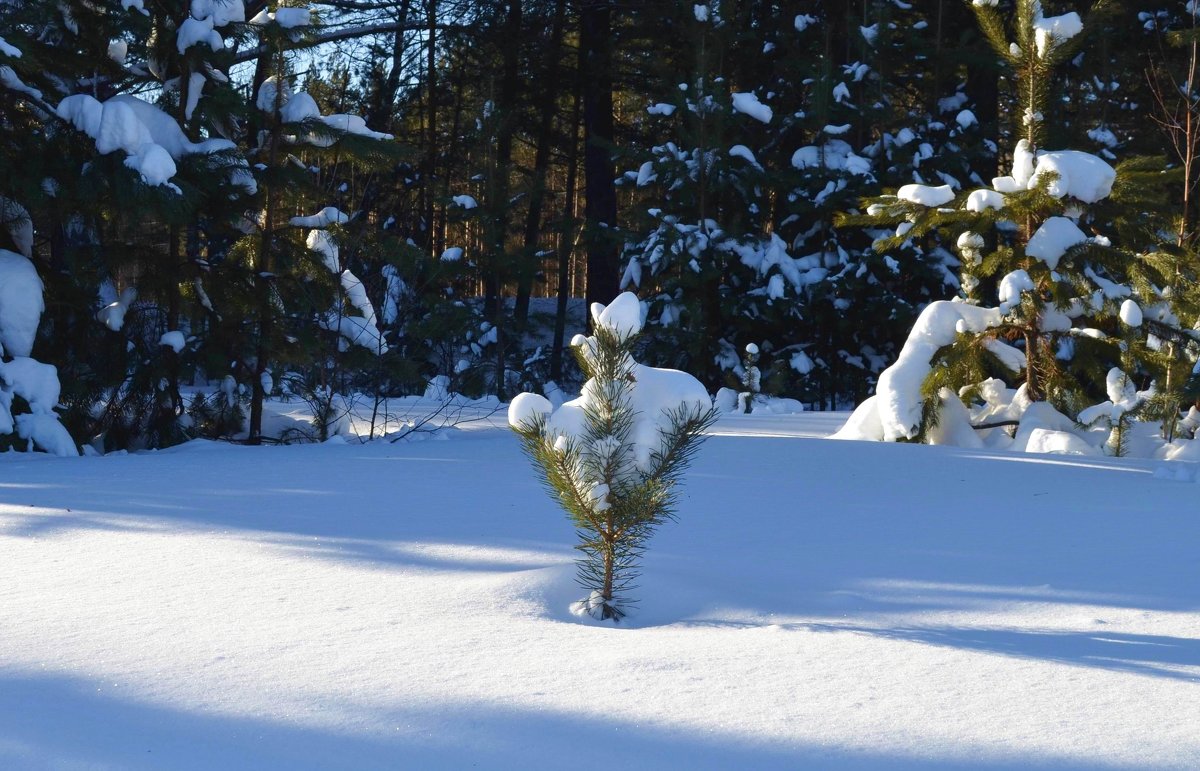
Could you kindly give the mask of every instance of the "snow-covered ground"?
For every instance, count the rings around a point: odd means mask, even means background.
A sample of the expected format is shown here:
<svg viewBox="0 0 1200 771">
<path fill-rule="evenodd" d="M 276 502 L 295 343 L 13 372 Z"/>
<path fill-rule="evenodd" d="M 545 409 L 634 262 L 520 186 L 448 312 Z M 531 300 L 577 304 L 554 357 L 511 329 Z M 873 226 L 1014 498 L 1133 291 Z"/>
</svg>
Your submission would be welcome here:
<svg viewBox="0 0 1200 771">
<path fill-rule="evenodd" d="M 573 583 L 571 526 L 542 489 L 508 430 L 481 422 L 442 441 L 251 448 L 199 442 L 164 452 L 75 459 L 0 457 L 0 769 L 796 768 L 1197 768 L 1200 757 L 1200 485 L 1165 478 L 1162 462 L 1006 454 L 952 448 L 824 440 L 846 415 L 725 417 L 689 474 L 680 520 L 658 532 L 646 557 L 639 614 L 618 628 L 579 621 L 566 607 L 581 594 Z M 1173 463 L 1171 477 L 1195 478 L 1196 467 Z"/>
</svg>

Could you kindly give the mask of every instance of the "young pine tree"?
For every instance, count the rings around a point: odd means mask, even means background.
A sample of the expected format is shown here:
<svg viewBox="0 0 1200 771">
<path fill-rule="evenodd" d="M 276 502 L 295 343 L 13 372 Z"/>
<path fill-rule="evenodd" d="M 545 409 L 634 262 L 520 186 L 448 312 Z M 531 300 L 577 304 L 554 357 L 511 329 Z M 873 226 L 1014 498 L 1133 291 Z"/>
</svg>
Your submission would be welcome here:
<svg viewBox="0 0 1200 771">
<path fill-rule="evenodd" d="M 684 372 L 646 367 L 633 360 L 632 349 L 642 326 L 641 307 L 635 295 L 626 292 L 607 307 L 597 304 L 592 309 L 595 334 L 590 337 L 577 336 L 571 344 L 587 377 L 580 397 L 553 411 L 548 399 L 528 392 L 515 397 L 509 409 L 509 423 L 521 439 L 527 453 L 543 473 L 547 488 L 566 510 L 580 533 L 578 579 L 590 595 L 573 609 L 601 620 L 619 621 L 626 614 L 631 601 L 628 596 L 647 540 L 658 525 L 672 518 L 677 500 L 675 487 L 716 415 L 704 386 Z"/>
</svg>

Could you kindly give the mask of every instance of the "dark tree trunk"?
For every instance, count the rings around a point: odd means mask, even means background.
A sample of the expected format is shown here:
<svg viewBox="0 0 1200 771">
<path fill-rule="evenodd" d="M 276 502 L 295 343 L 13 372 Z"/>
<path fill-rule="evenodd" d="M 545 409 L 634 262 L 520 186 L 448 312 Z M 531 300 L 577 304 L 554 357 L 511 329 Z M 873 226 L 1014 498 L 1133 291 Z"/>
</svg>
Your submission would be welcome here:
<svg viewBox="0 0 1200 771">
<path fill-rule="evenodd" d="M 585 202 L 584 206 L 585 226 L 584 240 L 587 253 L 586 297 L 589 308 L 593 302 L 610 303 L 619 291 L 619 265 L 617 241 L 610 232 L 617 222 L 617 202 L 614 181 L 615 172 L 611 154 L 614 136 L 613 93 L 612 18 L 611 2 L 607 0 L 582 0 L 580 11 L 581 26 L 579 52 L 582 75 L 584 137 Z"/>
<path fill-rule="evenodd" d="M 554 334 L 550 364 L 550 378 L 556 382 L 561 381 L 563 372 L 564 339 L 568 305 L 571 292 L 571 260 L 573 251 L 576 222 L 576 187 L 579 143 L 578 136 L 581 101 L 581 94 L 576 90 L 569 130 L 570 143 L 568 156 L 566 184 L 558 253 L 558 276 L 557 299 Z"/>
<path fill-rule="evenodd" d="M 427 126 L 426 151 L 422 170 L 421 191 L 424 237 L 425 246 L 431 254 L 435 246 L 434 232 L 435 210 L 434 181 L 437 169 L 437 64 L 436 60 L 437 0 L 427 0 L 427 38 L 426 61 L 427 95 L 426 116 Z"/>
<path fill-rule="evenodd" d="M 566 0 L 556 0 L 555 11 L 538 100 L 539 125 L 531 191 L 525 225 L 524 246 L 518 266 L 518 280 L 514 319 L 519 325 L 527 321 L 534 274 L 537 263 L 535 255 L 537 251 L 552 139 L 553 122 L 558 94 L 558 78 L 561 49 L 562 34 L 566 12 Z"/>
<path fill-rule="evenodd" d="M 503 294 L 504 285 L 509 273 L 506 245 L 511 206 L 509 201 L 511 157 L 517 122 L 517 98 L 519 86 L 519 61 L 522 18 L 522 0 L 509 0 L 507 14 L 502 32 L 504 45 L 502 81 L 496 107 L 499 118 L 495 166 L 490 182 L 490 193 L 488 197 L 488 250 L 485 304 L 491 309 L 496 332 L 495 353 L 495 380 L 497 398 L 505 400 L 506 315 Z"/>
</svg>

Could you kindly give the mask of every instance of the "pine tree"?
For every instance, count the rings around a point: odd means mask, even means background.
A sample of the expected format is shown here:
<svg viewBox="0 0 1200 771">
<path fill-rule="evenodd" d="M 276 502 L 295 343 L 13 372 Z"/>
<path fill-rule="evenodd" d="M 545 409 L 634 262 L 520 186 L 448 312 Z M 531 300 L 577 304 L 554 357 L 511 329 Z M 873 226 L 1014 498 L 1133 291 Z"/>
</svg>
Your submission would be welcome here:
<svg viewBox="0 0 1200 771">
<path fill-rule="evenodd" d="M 526 452 L 543 473 L 546 486 L 571 517 L 580 534 L 578 580 L 590 595 L 574 608 L 599 619 L 618 621 L 625 616 L 632 601 L 628 595 L 649 537 L 658 526 L 673 517 L 677 501 L 676 486 L 716 416 L 704 386 L 686 373 L 643 366 L 633 359 L 632 352 L 642 326 L 641 307 L 635 295 L 626 292 L 606 307 L 598 304 L 592 308 L 594 334 L 590 337 L 577 336 L 571 344 L 588 379 L 580 397 L 554 410 L 548 399 L 533 393 L 518 394 L 509 408 L 509 424 L 520 437 Z"/>
</svg>

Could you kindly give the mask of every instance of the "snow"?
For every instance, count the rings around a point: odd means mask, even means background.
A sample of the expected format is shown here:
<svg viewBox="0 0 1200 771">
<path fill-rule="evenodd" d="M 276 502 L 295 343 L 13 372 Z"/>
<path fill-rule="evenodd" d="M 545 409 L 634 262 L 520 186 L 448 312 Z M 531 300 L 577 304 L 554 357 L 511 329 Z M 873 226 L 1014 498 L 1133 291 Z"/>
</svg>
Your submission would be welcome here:
<svg viewBox="0 0 1200 771">
<path fill-rule="evenodd" d="M 191 0 L 191 16 L 198 19 L 211 18 L 215 27 L 219 28 L 231 23 L 245 23 L 245 15 L 244 0 Z"/>
<path fill-rule="evenodd" d="M 8 361 L 0 361 L 0 434 L 10 434 L 15 427 L 18 437 L 33 443 L 35 447 L 51 454 L 63 457 L 79 455 L 74 442 L 53 411 L 59 401 L 60 385 L 55 367 L 24 356 L 17 356 Z M 13 396 L 18 396 L 27 403 L 29 412 L 12 415 Z"/>
<path fill-rule="evenodd" d="M 756 95 L 750 92 L 734 92 L 732 96 L 732 106 L 735 111 L 745 114 L 754 119 L 765 124 L 772 120 L 773 113 L 770 107 L 761 103 Z"/>
<path fill-rule="evenodd" d="M 29 355 L 32 350 L 44 305 L 42 292 L 43 285 L 32 262 L 20 254 L 0 249 L 0 355 L 25 357 Z"/>
<path fill-rule="evenodd" d="M 1065 217 L 1055 216 L 1047 219 L 1030 238 L 1026 245 L 1025 251 L 1028 256 L 1041 260 L 1052 270 L 1056 269 L 1059 261 L 1068 249 L 1087 240 L 1086 236 L 1073 221 Z"/>
<path fill-rule="evenodd" d="M 1048 191 L 1050 195 L 1057 197 L 1069 196 L 1086 203 L 1095 203 L 1110 195 L 1116 176 L 1115 170 L 1101 158 L 1086 152 L 1070 150 L 1039 153 L 1037 157 L 1035 170 L 1027 185 L 1031 190 L 1045 174 L 1052 173 L 1058 177 L 1049 184 Z"/>
<path fill-rule="evenodd" d="M 676 106 L 668 103 L 657 103 L 647 108 L 647 113 L 653 115 L 661 115 L 667 117 L 672 116 L 676 109 Z"/>
<path fill-rule="evenodd" d="M 8 768 L 259 769 L 507 768 L 1007 769 L 1189 768 L 1200 762 L 1200 718 L 1191 707 L 1200 670 L 1200 592 L 1195 581 L 1196 483 L 1173 481 L 1194 465 L 1078 456 L 1017 456 L 976 449 L 824 441 L 846 415 L 818 413 L 789 417 L 724 417 L 687 476 L 678 522 L 660 529 L 646 555 L 639 613 L 615 629 L 580 623 L 564 606 L 574 596 L 571 525 L 541 489 L 507 429 L 462 430 L 449 441 L 247 448 L 198 441 L 169 451 L 66 461 L 7 457 L 0 503 L 0 679 L 0 765 Z"/>
<path fill-rule="evenodd" d="M 24 356 L 17 356 L 7 362 L 0 361 L 0 379 L 10 392 L 25 399 L 33 413 L 50 413 L 58 404 L 60 393 L 60 385 L 55 367 Z"/>
<path fill-rule="evenodd" d="M 817 18 L 811 15 L 805 14 L 801 14 L 794 17 L 794 28 L 799 32 L 803 32 L 810 26 L 818 22 Z"/>
<path fill-rule="evenodd" d="M 1143 319 L 1143 314 L 1141 309 L 1137 303 L 1131 299 L 1125 299 L 1120 307 L 1119 316 L 1122 322 L 1129 327 L 1136 328 L 1141 326 Z"/>
<path fill-rule="evenodd" d="M 126 41 L 115 40 L 109 43 L 107 50 L 107 54 L 115 63 L 124 65 L 128 52 L 128 45 Z"/>
<path fill-rule="evenodd" d="M 753 166 L 761 168 L 753 152 L 747 146 L 738 144 L 730 148 L 729 153 L 730 157 L 736 157 L 744 159 Z"/>
<path fill-rule="evenodd" d="M 180 26 L 177 33 L 177 50 L 180 55 L 184 54 L 189 47 L 207 44 L 212 51 L 220 51 L 224 45 L 221 35 L 215 31 L 213 19 L 208 17 L 199 20 L 189 15 Z"/>
<path fill-rule="evenodd" d="M 469 195 L 458 195 L 451 197 L 454 204 L 463 208 L 464 209 L 472 209 L 477 208 L 478 204 L 475 198 Z"/>
<path fill-rule="evenodd" d="M 464 253 L 463 247 L 450 247 L 445 250 L 440 257 L 440 261 L 451 262 L 460 261 Z"/>
<path fill-rule="evenodd" d="M 1019 188 L 1029 187 L 1034 171 L 1036 156 L 1029 141 L 1021 138 L 1014 149 L 1012 178 Z M 1002 190 L 997 185 L 997 189 L 1001 192 L 1014 192 L 1007 190 Z"/>
<path fill-rule="evenodd" d="M 843 140 L 831 139 L 822 145 L 801 147 L 794 152 L 791 159 L 792 166 L 799 170 L 811 168 L 824 168 L 836 171 L 844 171 L 857 176 L 869 175 L 871 171 L 871 159 L 855 154 L 851 145 Z"/>
<path fill-rule="evenodd" d="M 1001 210 L 1005 204 L 1003 192 L 984 188 L 973 190 L 968 196 L 965 205 L 966 211 L 977 212 L 981 212 L 990 209 Z"/>
<path fill-rule="evenodd" d="M 371 130 L 367 127 L 363 118 L 357 115 L 345 114 L 330 114 L 332 115 L 321 116 L 320 120 L 333 129 L 352 135 L 361 136 L 378 140 L 390 140 L 394 138 L 391 134 Z M 315 144 L 319 144 L 310 137 L 309 142 Z"/>
<path fill-rule="evenodd" d="M 844 429 L 833 438 L 887 441 L 914 437 L 919 427 L 923 402 L 920 389 L 931 369 L 931 362 L 939 349 L 954 342 L 957 332 L 982 332 L 1001 323 L 1000 310 L 947 301 L 934 301 L 922 310 L 907 339 L 896 362 L 880 374 L 875 396 L 860 405 L 850 422 L 851 430 Z M 877 427 L 879 434 L 872 433 Z"/>
<path fill-rule="evenodd" d="M 321 230 L 311 230 L 306 239 L 306 247 L 320 256 L 322 263 L 330 273 L 340 274 L 341 270 L 338 247 L 330 235 Z"/>
<path fill-rule="evenodd" d="M 1070 12 L 1062 15 L 1049 17 L 1042 17 L 1040 12 L 1033 22 L 1035 44 L 1039 57 L 1045 57 L 1052 43 L 1059 44 L 1079 34 L 1083 28 L 1082 20 L 1076 12 Z"/>
<path fill-rule="evenodd" d="M 185 107 L 185 120 L 191 120 L 201 97 L 206 78 L 202 73 L 195 72 L 189 75 L 188 84 L 187 101 Z"/>
<path fill-rule="evenodd" d="M 644 187 L 657 178 L 654 172 L 654 163 L 651 161 L 646 161 L 640 165 L 637 175 L 636 184 L 639 187 Z"/>
<path fill-rule="evenodd" d="M 273 12 L 268 12 L 265 8 L 252 18 L 248 23 L 255 26 L 265 26 L 274 23 L 285 29 L 291 29 L 311 25 L 311 11 L 306 8 L 299 8 L 279 7 Z"/>
<path fill-rule="evenodd" d="M 525 392 L 517 395 L 509 405 L 508 414 L 508 424 L 515 428 L 532 424 L 537 420 L 546 418 L 554 411 L 554 405 L 543 395 Z"/>
<path fill-rule="evenodd" d="M 153 105 L 130 95 L 117 95 L 102 103 L 85 93 L 63 98 L 56 110 L 58 115 L 95 140 L 97 153 L 107 154 L 120 149 L 128 154 L 124 165 L 138 172 L 148 185 L 166 185 L 176 172 L 175 161 L 187 155 L 219 152 L 234 149 L 233 143 L 224 139 L 210 139 L 197 143 L 189 141 L 176 121 Z"/>
<path fill-rule="evenodd" d="M 11 58 L 21 58 L 22 52 L 10 44 L 2 37 L 0 37 L 0 53 Z"/>
<path fill-rule="evenodd" d="M 697 22 L 707 22 L 709 19 L 709 9 L 707 5 L 703 4 L 693 4 L 693 15 Z"/>
<path fill-rule="evenodd" d="M 171 330 L 162 335 L 159 342 L 160 346 L 167 346 L 173 349 L 176 354 L 180 353 L 186 345 L 186 337 L 181 331 L 175 330 Z"/>
<path fill-rule="evenodd" d="M 261 83 L 256 100 L 256 108 L 263 112 L 274 113 L 278 102 L 281 110 L 285 106 L 292 96 L 291 82 L 286 78 L 279 78 L 272 75 Z"/>
<path fill-rule="evenodd" d="M 105 304 L 97 314 L 97 319 L 112 331 L 119 331 L 123 328 L 125 315 L 137 296 L 136 288 L 126 287 L 116 299 Z"/>
<path fill-rule="evenodd" d="M 998 296 L 1000 303 L 999 309 L 1001 314 L 1007 315 L 1011 309 L 1020 304 L 1022 292 L 1032 292 L 1036 288 L 1032 279 L 1024 269 L 1019 269 L 1009 273 L 1002 278 L 999 285 Z"/>
<path fill-rule="evenodd" d="M 330 311 L 317 321 L 323 329 L 337 333 L 350 344 L 357 345 L 378 355 L 387 353 L 388 347 L 381 334 L 372 319 L 340 313 L 336 311 Z"/>
<path fill-rule="evenodd" d="M 325 228 L 334 224 L 343 224 L 349 221 L 349 216 L 334 207 L 330 206 L 322 209 L 314 215 L 306 216 L 298 216 L 290 218 L 289 224 L 296 227 L 313 228 Z"/>
<path fill-rule="evenodd" d="M 339 248 L 333 238 L 324 230 L 314 229 L 309 231 L 306 241 L 307 248 L 317 254 L 326 269 L 337 276 L 346 302 L 360 313 L 356 316 L 345 313 L 339 304 L 318 318 L 318 323 L 324 329 L 337 332 L 346 343 L 363 347 L 378 355 L 387 353 L 389 348 L 378 328 L 378 321 L 375 310 L 360 279 L 352 271 L 341 268 Z M 340 212 L 332 207 L 328 207 L 309 219 L 330 224 L 337 221 Z M 385 309 L 390 313 L 394 308 L 395 299 L 389 298 L 392 305 Z"/>
<path fill-rule="evenodd" d="M 902 186 L 897 192 L 897 198 L 928 207 L 942 206 L 954 199 L 954 191 L 949 185 L 931 186 L 913 183 Z"/>
<path fill-rule="evenodd" d="M 699 416 L 707 412 L 713 404 L 702 384 L 687 372 L 643 366 L 627 355 L 620 363 L 620 372 L 609 377 L 621 384 L 620 398 L 633 415 L 629 433 L 619 444 L 628 448 L 631 465 L 621 474 L 648 474 L 655 468 L 654 456 L 662 449 L 663 435 L 678 410 Z M 588 413 L 607 403 L 603 390 L 606 386 L 594 377 L 584 383 L 579 397 L 564 403 L 550 414 L 541 431 L 545 442 L 561 449 L 577 443 L 583 453 L 613 452 L 611 448 L 603 451 L 588 435 Z M 624 342 L 637 335 L 643 324 L 641 304 L 632 292 L 624 292 L 608 305 L 593 303 L 590 310 L 597 332 L 603 330 Z M 543 402 L 536 399 L 524 398 L 510 411 L 510 423 L 515 426 L 527 422 L 534 411 L 545 412 Z M 576 335 L 570 345 L 582 349 L 584 357 L 592 358 L 600 344 L 599 338 Z"/>
<path fill-rule="evenodd" d="M 964 109 L 958 113 L 955 119 L 961 128 L 965 129 L 977 124 L 978 121 L 974 113 L 968 109 Z"/>
<path fill-rule="evenodd" d="M 1015 177 L 1009 176 L 996 177 L 992 179 L 992 186 L 996 192 L 1003 194 L 1019 192 L 1025 188 L 1016 181 Z"/>
<path fill-rule="evenodd" d="M 623 292 L 607 306 L 593 307 L 592 314 L 596 325 L 609 329 L 623 339 L 639 334 L 642 328 L 643 321 L 641 303 L 633 292 Z"/>
<path fill-rule="evenodd" d="M 313 97 L 303 90 L 288 98 L 280 110 L 280 117 L 283 122 L 289 123 L 300 122 L 308 119 L 320 117 L 320 110 Z"/>
</svg>

